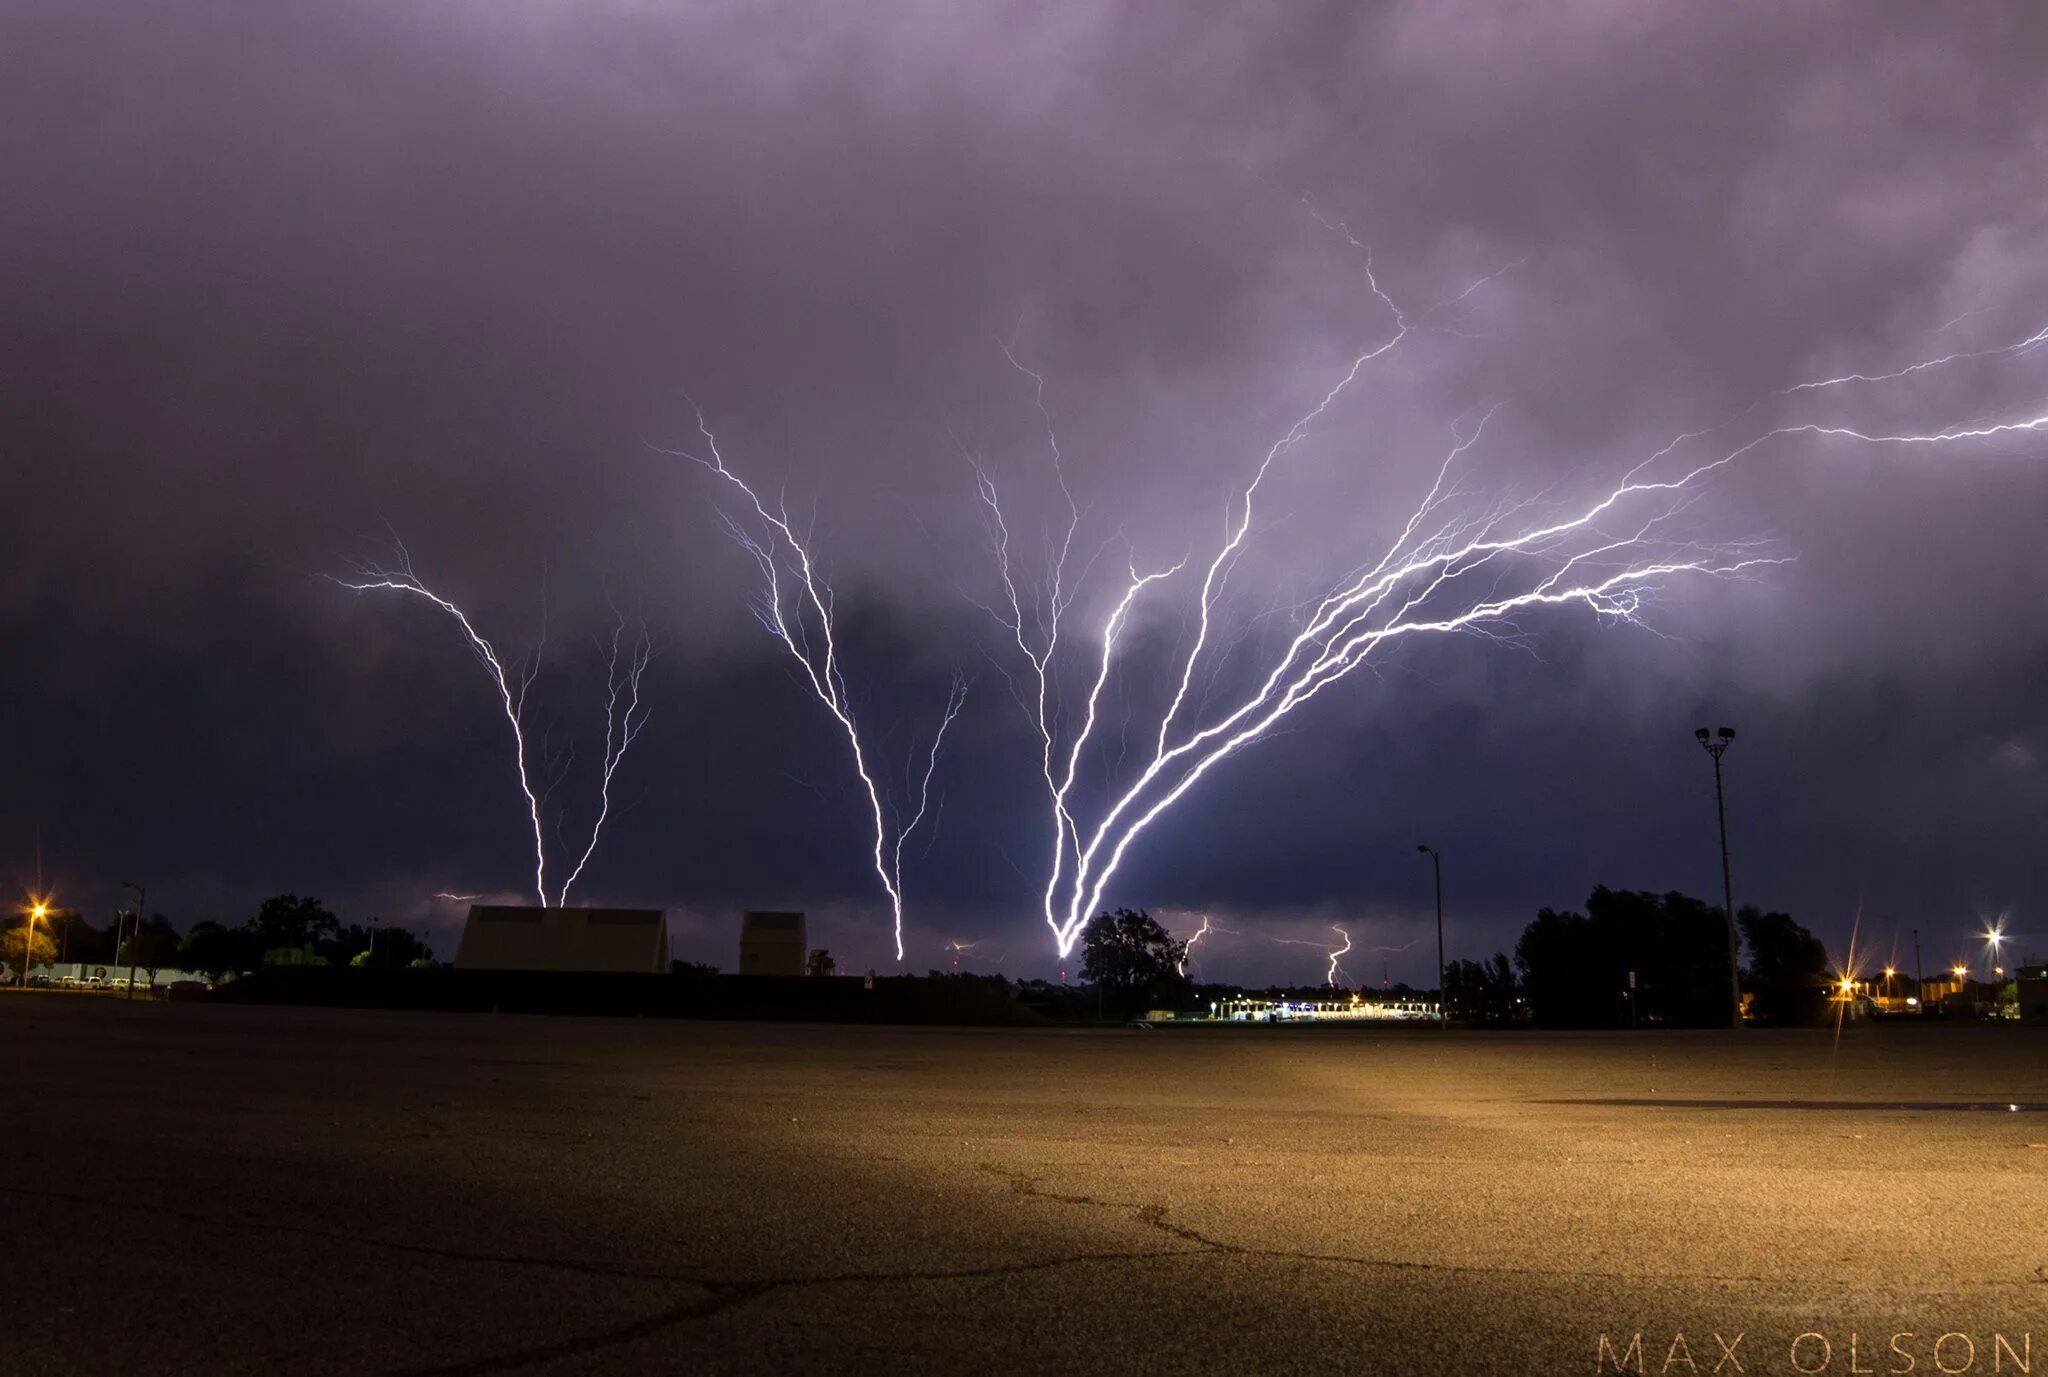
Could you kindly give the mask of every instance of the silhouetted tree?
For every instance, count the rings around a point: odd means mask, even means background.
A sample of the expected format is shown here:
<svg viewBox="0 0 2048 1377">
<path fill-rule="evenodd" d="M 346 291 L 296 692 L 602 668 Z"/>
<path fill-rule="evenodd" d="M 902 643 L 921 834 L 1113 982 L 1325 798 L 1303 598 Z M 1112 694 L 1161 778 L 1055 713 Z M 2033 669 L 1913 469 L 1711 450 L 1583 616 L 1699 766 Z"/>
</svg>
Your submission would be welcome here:
<svg viewBox="0 0 2048 1377">
<path fill-rule="evenodd" d="M 70 910 L 52 910 L 42 921 L 48 928 L 57 949 L 56 960 L 61 963 L 98 963 L 106 961 L 111 951 L 113 936 L 111 929 L 98 929 Z"/>
<path fill-rule="evenodd" d="M 1825 946 L 1788 915 L 1745 906 L 1738 911 L 1738 921 L 1751 962 L 1745 973 L 1745 984 L 1752 994 L 1752 1016 L 1761 1022 L 1785 1025 L 1818 1022 L 1825 1013 L 1825 987 L 1829 972 Z"/>
<path fill-rule="evenodd" d="M 248 929 L 229 929 L 216 922 L 203 921 L 194 925 L 178 944 L 177 959 L 179 968 L 201 972 L 216 981 L 252 970 L 260 962 L 261 951 L 257 948 L 255 935 Z"/>
<path fill-rule="evenodd" d="M 304 949 L 317 955 L 320 944 L 332 941 L 339 933 L 339 921 L 316 898 L 282 894 L 265 900 L 249 926 L 256 938 L 259 950 L 266 954 L 279 949 Z M 287 961 L 269 964 L 292 964 Z"/>
<path fill-rule="evenodd" d="M 181 941 L 174 927 L 164 915 L 157 914 L 135 927 L 123 940 L 116 958 L 116 965 L 137 967 L 147 974 L 151 988 L 155 985 L 157 972 L 174 964 Z"/>
<path fill-rule="evenodd" d="M 1638 1023 L 1671 1026 L 1725 1026 L 1729 980 L 1726 930 L 1718 909 L 1683 894 L 1609 890 L 1602 885 L 1589 896 L 1584 914 L 1541 910 L 1516 946 L 1516 964 L 1523 973 L 1525 993 L 1537 1022 L 1554 1027 L 1627 1027 L 1633 1014 Z"/>
<path fill-rule="evenodd" d="M 1448 1016 L 1490 1026 L 1505 1026 L 1513 1022 L 1519 985 L 1508 957 L 1502 952 L 1485 962 L 1452 961 L 1447 969 L 1444 996 Z"/>
<path fill-rule="evenodd" d="M 1175 940 L 1146 912 L 1119 908 L 1114 914 L 1103 914 L 1088 925 L 1083 934 L 1083 974 L 1115 1004 L 1114 1012 L 1123 1017 L 1149 1002 L 1180 999 L 1186 991 L 1186 982 L 1177 972 L 1185 953 L 1185 944 Z"/>
</svg>

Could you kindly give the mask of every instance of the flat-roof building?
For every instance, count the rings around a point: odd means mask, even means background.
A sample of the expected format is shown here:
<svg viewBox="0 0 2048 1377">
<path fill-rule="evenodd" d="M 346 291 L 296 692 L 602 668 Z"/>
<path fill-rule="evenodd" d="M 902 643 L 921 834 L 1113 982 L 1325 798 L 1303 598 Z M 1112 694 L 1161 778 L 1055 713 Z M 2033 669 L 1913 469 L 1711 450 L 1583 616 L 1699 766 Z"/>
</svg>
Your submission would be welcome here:
<svg viewBox="0 0 2048 1377">
<path fill-rule="evenodd" d="M 802 912 L 775 911 L 750 911 L 743 914 L 738 973 L 745 975 L 805 976 L 808 953 L 805 916 Z"/>
<path fill-rule="evenodd" d="M 476 905 L 470 908 L 454 963 L 457 968 L 585 972 L 667 973 L 670 961 L 665 911 L 580 908 L 548 908 Z"/>
</svg>

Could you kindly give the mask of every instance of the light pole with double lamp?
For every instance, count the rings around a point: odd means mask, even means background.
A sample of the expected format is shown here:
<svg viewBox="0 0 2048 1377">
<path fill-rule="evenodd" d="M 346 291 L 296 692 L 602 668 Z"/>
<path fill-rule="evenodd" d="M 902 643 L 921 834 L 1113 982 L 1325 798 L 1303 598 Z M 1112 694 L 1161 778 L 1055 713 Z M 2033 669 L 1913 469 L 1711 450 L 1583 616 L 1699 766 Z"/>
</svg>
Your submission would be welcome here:
<svg viewBox="0 0 2048 1377">
<path fill-rule="evenodd" d="M 1732 896 L 1732 882 L 1727 837 L 1721 758 L 1736 737 L 1734 729 L 1724 726 L 1712 735 L 1705 726 L 1695 730 L 1695 737 L 1712 758 L 1714 767 L 1721 856 L 1724 882 L 1724 909 L 1729 947 L 1731 992 L 1730 1027 L 1742 1027 L 1739 961 L 1740 939 Z"/>
<path fill-rule="evenodd" d="M 1428 844 L 1418 844 L 1418 852 L 1427 854 L 1432 858 L 1435 887 L 1438 958 L 1440 1026 L 1447 1027 L 1448 1012 L 1443 929 L 1443 910 L 1440 854 Z"/>
</svg>

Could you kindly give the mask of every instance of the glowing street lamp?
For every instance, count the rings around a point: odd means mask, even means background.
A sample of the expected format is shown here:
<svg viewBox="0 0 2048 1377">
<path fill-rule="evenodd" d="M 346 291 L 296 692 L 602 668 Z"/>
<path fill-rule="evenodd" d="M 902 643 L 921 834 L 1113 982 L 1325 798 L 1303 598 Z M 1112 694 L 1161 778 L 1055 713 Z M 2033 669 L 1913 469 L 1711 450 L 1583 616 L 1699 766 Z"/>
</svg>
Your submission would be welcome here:
<svg viewBox="0 0 2048 1377">
<path fill-rule="evenodd" d="M 1999 963 L 1999 959 L 2004 938 L 2001 923 L 1987 927 L 1983 937 L 1990 951 L 1990 957 L 1987 963 L 1996 973 L 2003 973 Z"/>
<path fill-rule="evenodd" d="M 28 970 L 32 963 L 33 943 L 36 922 L 46 918 L 48 911 L 47 899 L 38 898 L 28 907 L 20 985 L 25 990 L 28 984 Z"/>
</svg>

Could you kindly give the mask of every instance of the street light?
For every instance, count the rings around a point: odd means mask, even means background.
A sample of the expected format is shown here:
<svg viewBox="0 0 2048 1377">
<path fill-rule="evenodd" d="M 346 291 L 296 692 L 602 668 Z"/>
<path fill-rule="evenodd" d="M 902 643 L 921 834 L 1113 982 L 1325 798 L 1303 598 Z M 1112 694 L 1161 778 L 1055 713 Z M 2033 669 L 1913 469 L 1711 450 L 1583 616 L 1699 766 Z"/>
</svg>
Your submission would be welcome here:
<svg viewBox="0 0 2048 1377">
<path fill-rule="evenodd" d="M 2000 952 L 2003 940 L 2002 924 L 1987 927 L 1983 936 L 1990 950 L 1990 958 L 1987 964 L 1993 967 L 1994 971 L 1998 971 Z"/>
<path fill-rule="evenodd" d="M 1441 866 L 1441 855 L 1427 844 L 1418 844 L 1418 852 L 1432 857 L 1435 885 L 1438 957 L 1440 1026 L 1447 1027 L 1447 982 L 1445 976 Z"/>
<path fill-rule="evenodd" d="M 28 908 L 20 982 L 21 988 L 26 989 L 28 985 L 28 971 L 32 961 L 34 931 L 36 922 L 46 917 L 49 908 L 45 899 L 38 898 Z"/>
<path fill-rule="evenodd" d="M 126 995 L 127 999 L 132 1000 L 137 969 L 135 962 L 139 957 L 138 947 L 141 927 L 146 910 L 146 891 L 144 887 L 133 882 L 123 881 L 121 887 L 135 891 L 137 895 L 135 914 L 135 929 L 129 940 L 131 958 Z M 114 957 L 118 966 L 118 945 Z"/>
<path fill-rule="evenodd" d="M 1736 737 L 1734 729 L 1724 726 L 1712 735 L 1706 727 L 1696 728 L 1695 737 L 1712 758 L 1714 767 L 1720 842 L 1724 884 L 1724 907 L 1729 945 L 1731 993 L 1731 1027 L 1741 1027 L 1741 999 L 1739 965 L 1740 940 L 1732 898 L 1732 883 L 1727 838 L 1721 758 Z"/>
</svg>

